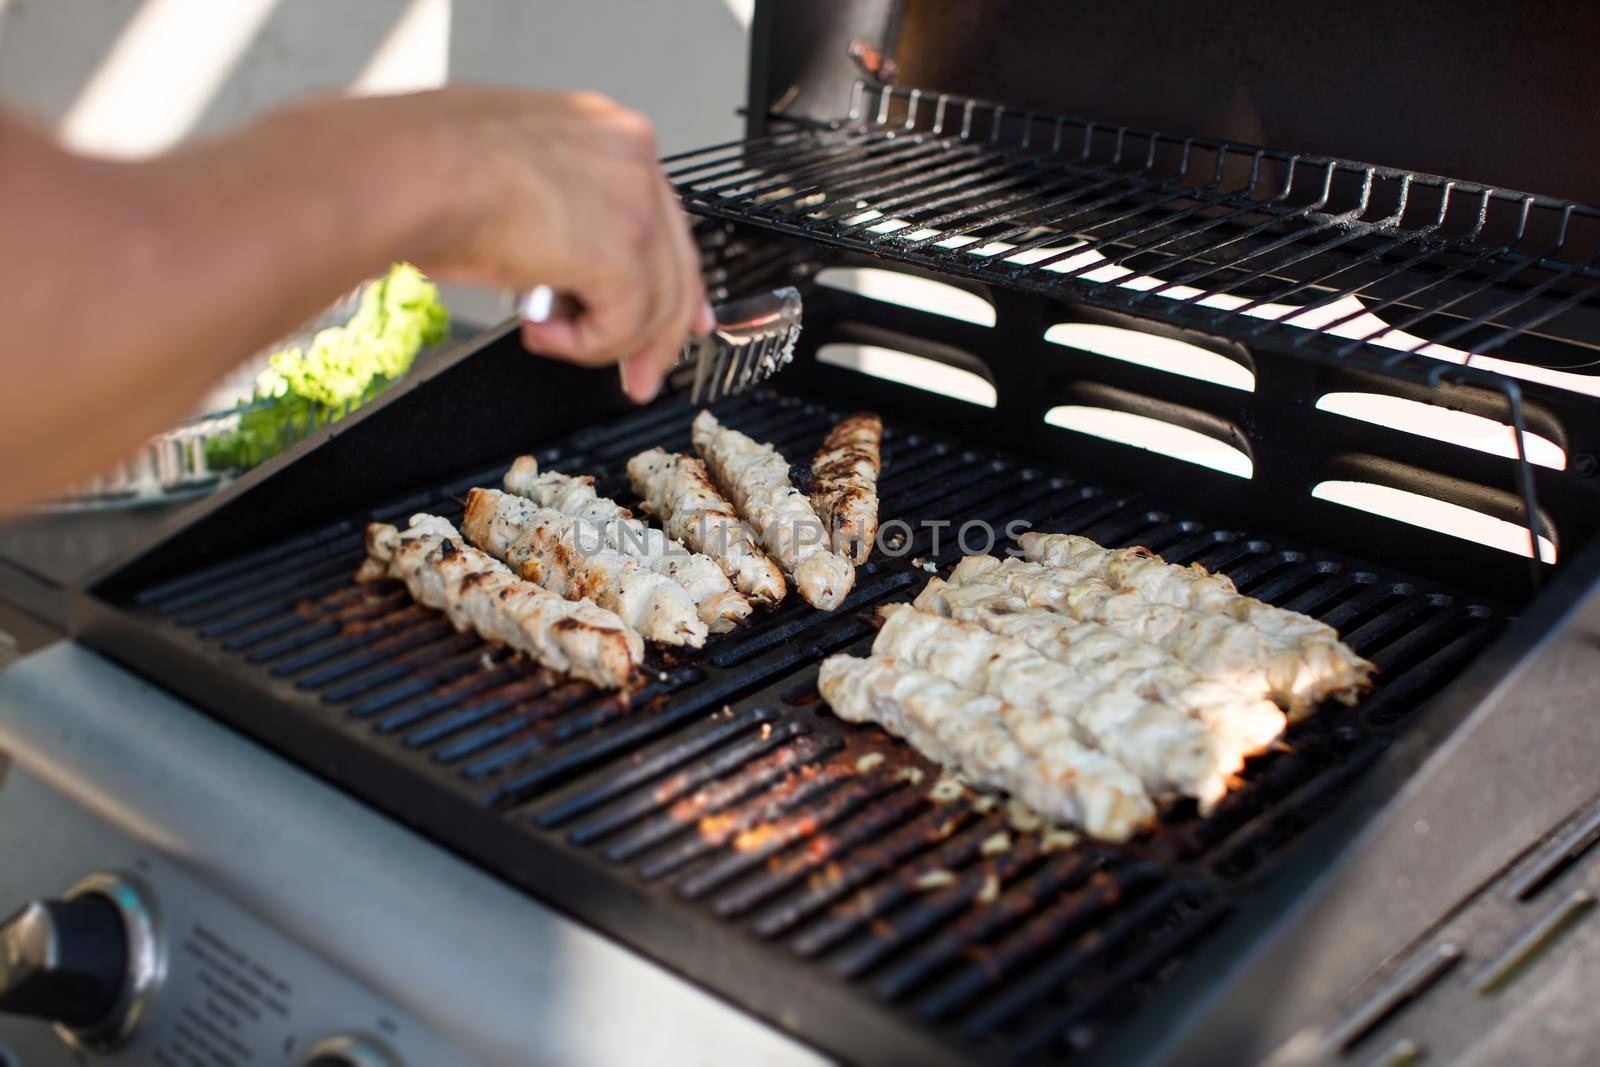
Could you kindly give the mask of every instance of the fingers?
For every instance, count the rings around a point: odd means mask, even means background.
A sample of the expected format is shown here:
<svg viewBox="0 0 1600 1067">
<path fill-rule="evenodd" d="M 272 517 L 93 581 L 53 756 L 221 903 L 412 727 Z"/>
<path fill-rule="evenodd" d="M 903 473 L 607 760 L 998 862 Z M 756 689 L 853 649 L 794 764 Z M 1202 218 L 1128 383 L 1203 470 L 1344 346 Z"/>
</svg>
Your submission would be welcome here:
<svg viewBox="0 0 1600 1067">
<path fill-rule="evenodd" d="M 525 323 L 522 332 L 524 343 L 533 351 L 593 366 L 619 361 L 653 342 L 669 320 L 677 297 L 668 287 L 674 283 L 670 254 L 658 208 L 650 197 L 639 203 L 640 182 L 634 181 L 634 202 L 602 202 L 603 213 L 591 215 L 591 224 L 585 228 L 592 242 L 587 259 L 566 283 L 578 300 L 578 313 L 540 324 Z"/>
<path fill-rule="evenodd" d="M 709 332 L 715 323 L 705 302 L 698 255 L 679 199 L 660 171 L 658 146 L 647 118 L 594 93 L 518 94 L 489 90 L 464 90 L 445 102 L 462 113 L 486 109 L 511 118 L 495 140 L 493 180 L 472 189 L 495 207 L 473 226 L 447 231 L 463 234 L 439 256 L 469 278 L 475 273 L 524 290 L 542 284 L 576 299 L 578 312 L 521 326 L 521 339 L 530 350 L 589 366 L 626 360 L 623 379 L 630 396 L 642 401 L 652 397 L 678 358 L 688 331 Z M 450 129 L 461 129 L 464 118 L 456 119 Z"/>
<path fill-rule="evenodd" d="M 691 330 L 696 334 L 703 335 L 709 334 L 716 328 L 716 319 L 714 311 L 709 301 L 703 301 L 695 317 Z"/>
<path fill-rule="evenodd" d="M 584 311 L 573 319 L 523 325 L 523 341 L 531 350 L 592 366 L 620 359 L 624 364 L 622 376 L 625 392 L 638 403 L 647 403 L 658 394 L 663 380 L 677 362 L 690 329 L 708 333 L 715 323 L 706 301 L 696 251 L 685 216 L 674 193 L 651 166 L 649 202 L 645 214 L 632 220 L 631 239 L 622 243 L 633 253 L 607 260 L 613 283 L 584 296 Z"/>
<path fill-rule="evenodd" d="M 658 393 L 662 382 L 679 358 L 686 338 L 691 328 L 708 333 L 715 320 L 710 318 L 699 268 L 699 258 L 689 230 L 688 221 L 671 186 L 663 180 L 657 183 L 665 243 L 666 261 L 662 267 L 665 302 L 657 336 L 647 342 L 646 347 L 629 360 L 623 378 L 628 395 L 638 403 L 646 403 Z"/>
<path fill-rule="evenodd" d="M 672 359 L 662 366 L 663 350 L 681 343 L 681 332 L 674 338 L 680 322 L 686 331 L 687 317 L 681 310 L 683 291 L 668 219 L 664 214 L 653 180 L 643 188 L 643 202 L 635 204 L 629 245 L 617 267 L 621 280 L 608 301 L 597 301 L 593 307 L 597 336 L 604 336 L 606 360 L 631 357 L 635 374 L 651 396 Z"/>
<path fill-rule="evenodd" d="M 569 319 L 552 319 L 542 323 L 535 323 L 525 320 L 521 324 L 520 336 L 524 347 L 532 353 L 553 357 L 587 365 L 591 361 L 586 358 L 586 346 L 581 336 L 577 318 Z"/>
<path fill-rule="evenodd" d="M 663 176 L 658 186 L 662 195 L 666 226 L 677 260 L 677 274 L 680 284 L 680 310 L 689 316 L 683 327 L 699 333 L 708 333 L 716 324 L 707 300 L 700 265 L 700 254 L 691 231 L 689 218 L 683 208 L 676 190 Z"/>
<path fill-rule="evenodd" d="M 663 378 L 649 363 L 649 357 L 642 353 L 636 358 L 622 360 L 622 383 L 625 394 L 635 403 L 641 405 L 649 403 L 659 394 Z"/>
</svg>

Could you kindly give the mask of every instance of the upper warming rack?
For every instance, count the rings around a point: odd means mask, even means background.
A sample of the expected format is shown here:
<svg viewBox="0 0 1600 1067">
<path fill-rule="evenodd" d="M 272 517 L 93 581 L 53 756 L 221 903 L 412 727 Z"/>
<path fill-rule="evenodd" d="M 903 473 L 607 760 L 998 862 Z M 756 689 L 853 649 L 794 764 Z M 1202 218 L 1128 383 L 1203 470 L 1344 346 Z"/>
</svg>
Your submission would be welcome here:
<svg viewBox="0 0 1600 1067">
<path fill-rule="evenodd" d="M 965 278 L 1119 310 L 1259 346 L 1349 364 L 1413 380 L 1473 382 L 1519 398 L 1515 378 L 1577 379 L 1547 372 L 1600 363 L 1600 208 L 1345 160 L 1140 130 L 901 88 L 857 83 L 847 119 L 825 126 L 774 121 L 767 134 L 670 157 L 669 171 L 690 209 Z"/>
</svg>

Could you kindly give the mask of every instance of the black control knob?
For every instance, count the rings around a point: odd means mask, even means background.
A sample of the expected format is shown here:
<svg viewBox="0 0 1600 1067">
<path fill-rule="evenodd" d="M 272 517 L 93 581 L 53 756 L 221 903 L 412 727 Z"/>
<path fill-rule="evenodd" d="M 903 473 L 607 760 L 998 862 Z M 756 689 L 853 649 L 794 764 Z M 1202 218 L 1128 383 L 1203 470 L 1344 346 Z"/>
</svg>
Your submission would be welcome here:
<svg viewBox="0 0 1600 1067">
<path fill-rule="evenodd" d="M 145 1022 L 164 978 L 166 960 L 153 897 L 141 879 L 126 873 L 97 872 L 83 879 L 61 899 L 30 903 L 0 924 L 0 1010 L 53 1020 L 57 1034 L 75 1048 L 102 1053 L 117 1048 Z"/>
<path fill-rule="evenodd" d="M 44 1018 L 72 1027 L 89 1027 L 108 1019 L 119 1005 L 129 970 L 128 935 L 120 910 L 113 901 L 98 893 L 88 892 L 66 899 L 30 902 L 0 925 L 0 1011 Z"/>
</svg>

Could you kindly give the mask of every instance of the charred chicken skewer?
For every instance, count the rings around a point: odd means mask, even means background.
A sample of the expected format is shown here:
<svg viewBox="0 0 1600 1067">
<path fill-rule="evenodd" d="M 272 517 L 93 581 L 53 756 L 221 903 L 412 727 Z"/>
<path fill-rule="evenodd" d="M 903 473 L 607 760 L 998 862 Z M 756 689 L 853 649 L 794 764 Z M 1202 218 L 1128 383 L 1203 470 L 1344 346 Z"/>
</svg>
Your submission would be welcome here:
<svg viewBox="0 0 1600 1067">
<path fill-rule="evenodd" d="M 920 610 L 984 627 L 989 632 L 1012 638 L 1067 667 L 1084 681 L 1127 688 L 1150 700 L 1162 702 L 1200 721 L 1227 749 L 1246 755 L 1262 750 L 1281 734 L 1287 722 L 1284 713 L 1269 699 L 1249 696 L 1221 683 L 1202 677 L 1166 650 L 1103 625 L 1079 621 L 1049 609 L 1029 607 L 1024 600 L 995 585 L 973 584 L 956 587 L 936 578 L 931 580 L 913 604 Z"/>
<path fill-rule="evenodd" d="M 1149 602 L 1169 604 L 1189 610 L 1213 613 L 1253 626 L 1278 643 L 1295 648 L 1308 660 L 1318 663 L 1325 678 L 1321 683 L 1334 695 L 1359 693 L 1376 667 L 1342 643 L 1335 628 L 1297 612 L 1289 611 L 1241 594 L 1226 575 L 1211 573 L 1198 564 L 1187 566 L 1170 564 L 1145 548 L 1110 550 L 1085 537 L 1074 535 L 1051 535 L 1029 532 L 1019 539 L 1028 560 L 1100 578 L 1117 590 L 1132 589 Z"/>
<path fill-rule="evenodd" d="M 966 688 L 993 696 L 1022 709 L 1008 725 L 1021 743 L 1047 743 L 1058 737 L 1071 737 L 1102 751 L 1133 772 L 1153 797 L 1179 795 L 1197 798 L 1205 811 L 1226 792 L 1228 779 L 1241 768 L 1246 752 L 1240 743 L 1210 732 L 1204 723 L 1169 704 L 1144 698 L 1135 686 L 1121 682 L 1096 683 L 1070 667 L 1042 655 L 1023 642 L 989 632 L 977 624 L 952 620 L 902 604 L 879 609 L 886 622 L 875 639 L 873 653 L 934 674 Z"/>
<path fill-rule="evenodd" d="M 699 648 L 708 633 L 689 594 L 676 583 L 639 565 L 636 561 L 605 546 L 601 532 L 589 522 L 537 505 L 522 497 L 490 489 L 474 488 L 469 493 L 462 529 L 470 542 L 509 565 L 520 576 L 568 599 L 591 598 L 602 607 L 613 611 L 648 640 Z"/>
<path fill-rule="evenodd" d="M 678 583 L 689 593 L 710 633 L 730 632 L 753 610 L 747 598 L 735 589 L 721 567 L 707 555 L 689 550 L 681 541 L 634 518 L 631 512 L 595 491 L 593 477 L 576 477 L 553 471 L 540 471 L 533 456 L 520 456 L 503 479 L 504 490 L 529 499 L 539 505 L 588 522 L 598 528 L 607 547 L 634 559 L 655 573 Z"/>
<path fill-rule="evenodd" d="M 389 577 L 401 580 L 419 603 L 445 612 L 457 629 L 474 631 L 481 637 L 507 645 L 547 667 L 606 688 L 624 688 L 643 659 L 641 636 L 616 615 L 586 600 L 569 601 L 515 575 L 505 565 L 469 545 L 454 526 L 440 516 L 414 515 L 407 530 L 379 522 L 367 526 L 366 543 L 368 557 L 356 575 L 359 582 Z"/>
<path fill-rule="evenodd" d="M 854 583 L 854 567 L 849 557 L 834 552 L 825 527 L 807 497 L 790 482 L 790 464 L 772 446 L 758 442 L 740 432 L 721 426 L 710 412 L 702 410 L 693 422 L 693 442 L 715 481 L 744 516 L 772 556 L 791 578 L 805 602 L 823 610 L 833 610 L 841 604 Z"/>
<path fill-rule="evenodd" d="M 820 669 L 818 688 L 836 714 L 850 722 L 877 722 L 935 761 L 958 770 L 976 784 L 1007 790 L 1046 819 L 1079 826 L 1097 838 L 1124 840 L 1155 816 L 1154 807 L 1136 777 L 1113 759 L 1064 735 L 1029 744 L 1013 733 L 1007 723 L 1021 723 L 1033 714 L 992 697 L 967 691 L 934 674 L 883 657 L 857 658 L 838 654 L 825 660 Z"/>
<path fill-rule="evenodd" d="M 872 413 L 858 413 L 836 424 L 813 459 L 811 470 L 813 480 L 806 490 L 828 533 L 833 551 L 851 558 L 857 566 L 865 562 L 871 551 L 877 535 L 879 507 L 877 485 L 881 470 L 882 420 Z"/>
<path fill-rule="evenodd" d="M 780 569 L 756 544 L 728 500 L 714 487 L 701 460 L 656 448 L 633 456 L 626 465 L 630 482 L 649 513 L 659 521 L 667 533 L 716 562 L 739 592 L 763 604 L 775 604 L 783 598 L 787 589 Z"/>
<path fill-rule="evenodd" d="M 1292 721 L 1306 715 L 1328 697 L 1352 704 L 1369 685 L 1368 676 L 1325 647 L 1309 654 L 1227 616 L 1148 601 L 1131 589 L 1116 590 L 1101 578 L 1016 559 L 973 556 L 961 560 L 949 578 L 950 585 L 993 584 L 1023 599 L 1029 606 L 1044 607 L 1082 621 L 1100 623 L 1164 648 L 1201 675 L 1253 696 L 1268 696 L 1287 710 Z"/>
</svg>

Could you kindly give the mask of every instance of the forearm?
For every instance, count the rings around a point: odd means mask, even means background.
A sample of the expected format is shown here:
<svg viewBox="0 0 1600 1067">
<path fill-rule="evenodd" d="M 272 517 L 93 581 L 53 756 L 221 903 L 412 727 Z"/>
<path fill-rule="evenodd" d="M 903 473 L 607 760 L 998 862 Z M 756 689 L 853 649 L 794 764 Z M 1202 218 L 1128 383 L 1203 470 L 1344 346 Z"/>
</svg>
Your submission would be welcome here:
<svg viewBox="0 0 1600 1067">
<path fill-rule="evenodd" d="M 0 406 L 0 510 L 84 477 L 130 450 L 156 428 L 188 412 L 210 381 L 397 257 L 426 255 L 426 233 L 437 227 L 439 176 L 419 174 L 417 168 L 435 165 L 422 145 L 416 151 L 370 127 L 360 101 L 283 112 L 231 136 L 146 163 L 118 164 L 67 156 L 26 126 L 0 117 L 0 264 L 0 286 L 7 312 L 0 352 L 0 386 L 11 398 Z"/>
<path fill-rule="evenodd" d="M 522 338 L 533 350 L 593 365 L 627 357 L 630 392 L 641 401 L 651 396 L 691 326 L 702 333 L 714 325 L 681 206 L 663 179 L 648 121 L 601 97 L 454 86 L 409 96 L 325 101 L 283 111 L 238 133 L 138 165 L 92 161 L 62 153 L 37 132 L 0 114 L 0 444 L 0 512 L 86 477 L 190 409 L 210 381 L 393 260 L 406 258 L 436 276 L 509 289 L 545 284 L 573 297 L 581 311 L 572 319 L 525 326 Z"/>
</svg>

